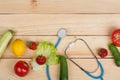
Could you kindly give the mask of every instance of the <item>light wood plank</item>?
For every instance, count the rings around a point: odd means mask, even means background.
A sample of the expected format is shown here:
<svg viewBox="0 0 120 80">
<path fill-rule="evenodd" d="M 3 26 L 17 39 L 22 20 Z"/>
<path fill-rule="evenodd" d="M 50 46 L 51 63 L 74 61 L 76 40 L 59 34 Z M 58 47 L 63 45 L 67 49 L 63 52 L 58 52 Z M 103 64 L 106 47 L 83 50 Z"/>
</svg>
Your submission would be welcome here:
<svg viewBox="0 0 120 80">
<path fill-rule="evenodd" d="M 101 48 L 105 48 L 109 51 L 108 47 L 108 46 L 111 42 L 110 36 L 68 36 L 64 38 L 63 39 L 61 43 L 58 48 L 58 53 L 59 55 L 63 55 L 66 48 L 68 44 L 76 39 L 81 38 L 85 40 L 91 48 L 95 54 L 95 55 L 99 57 L 98 54 L 99 49 Z M 91 58 L 93 57 L 87 47 L 80 41 L 81 42 L 77 42 L 76 45 L 69 49 L 68 54 L 70 57 L 79 58 Z M 15 36 L 14 38 L 11 43 L 13 42 L 13 40 L 18 39 L 23 39 L 25 41 L 34 41 L 38 42 L 47 41 L 51 42 L 55 44 L 57 42 L 58 36 Z M 16 58 L 11 51 L 11 44 L 10 44 L 5 52 L 2 57 L 3 58 Z M 36 52 L 37 51 L 34 51 L 27 49 L 26 54 L 22 57 L 25 58 L 30 58 L 34 56 Z M 108 51 L 108 55 L 107 58 L 111 58 L 112 56 L 110 52 L 109 53 Z"/>
<path fill-rule="evenodd" d="M 17 36 L 18 35 L 56 35 L 58 30 L 61 28 L 66 28 L 68 32 L 68 35 L 111 35 L 112 31 L 116 29 L 116 28 L 120 28 L 120 15 L 118 14 L 102 14 L 100 15 L 96 14 L 92 15 L 88 14 L 55 14 L 57 15 L 51 14 L 19 14 L 15 15 L 0 15 L 0 34 L 3 34 L 7 29 L 11 29 L 15 30 Z"/>
<path fill-rule="evenodd" d="M 8 80 L 6 79 L 13 80 L 47 80 L 46 74 L 45 72 L 45 68 L 42 69 L 41 72 L 36 72 L 31 70 L 29 74 L 26 76 L 22 78 L 19 77 L 15 75 L 14 70 L 13 72 L 14 64 L 18 61 L 20 60 L 18 59 L 1 59 L 0 66 L 0 79 L 3 80 Z M 112 59 L 103 59 L 101 60 L 100 58 L 100 60 L 104 67 L 105 72 L 104 79 L 107 80 L 117 80 L 119 79 L 120 69 L 118 66 L 117 68 Z M 72 63 L 73 62 L 68 61 L 69 75 L 69 80 L 94 80 L 89 77 L 82 71 Z M 90 71 L 94 70 L 95 68 L 96 70 L 97 64 L 94 62 L 93 61 L 95 60 L 91 59 L 75 59 L 75 61 L 77 61 L 81 66 Z M 56 66 L 50 66 L 50 71 L 52 79 L 53 80 L 59 80 L 59 65 L 54 65 Z M 95 73 L 93 74 L 98 75 L 99 75 L 100 71 L 99 70 Z M 26 61 L 28 62 L 31 60 L 29 59 L 21 59 Z"/>
<path fill-rule="evenodd" d="M 118 0 L 56 0 L 58 1 L 54 0 L 0 0 L 0 13 L 120 13 L 119 6 L 120 8 L 120 1 Z"/>
</svg>

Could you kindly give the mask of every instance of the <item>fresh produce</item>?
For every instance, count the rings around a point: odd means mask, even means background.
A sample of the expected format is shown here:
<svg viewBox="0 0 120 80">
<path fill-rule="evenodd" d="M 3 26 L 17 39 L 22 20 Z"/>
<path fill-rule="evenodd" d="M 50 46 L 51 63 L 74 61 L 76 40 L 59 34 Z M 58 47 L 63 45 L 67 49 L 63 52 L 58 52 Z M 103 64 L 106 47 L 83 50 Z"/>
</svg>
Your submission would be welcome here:
<svg viewBox="0 0 120 80">
<path fill-rule="evenodd" d="M 46 64 L 39 65 L 36 61 L 36 58 L 38 57 L 34 57 L 30 62 L 30 63 L 32 70 L 37 71 L 39 71 L 44 70 L 44 69 L 46 65 Z"/>
<path fill-rule="evenodd" d="M 36 62 L 40 65 L 42 65 L 46 63 L 46 57 L 41 55 L 36 58 Z"/>
<path fill-rule="evenodd" d="M 109 47 L 110 50 L 114 57 L 115 62 L 117 66 L 120 66 L 120 53 L 114 44 L 110 44 Z"/>
<path fill-rule="evenodd" d="M 59 59 L 57 55 L 57 50 L 54 45 L 55 44 L 50 43 L 45 41 L 45 42 L 38 43 L 40 44 L 37 46 L 37 54 L 36 52 L 37 56 L 42 55 L 46 57 L 47 59 L 46 64 L 49 65 L 54 65 L 59 63 Z"/>
<path fill-rule="evenodd" d="M 24 41 L 20 39 L 15 39 L 17 40 L 13 41 L 12 45 L 12 49 L 13 55 L 14 53 L 17 57 L 21 57 L 25 54 L 26 50 L 26 45 Z"/>
<path fill-rule="evenodd" d="M 60 56 L 59 58 L 60 62 L 60 80 L 68 80 L 68 65 L 65 57 L 64 56 Z"/>
<path fill-rule="evenodd" d="M 36 71 L 40 71 L 44 68 L 45 68 L 46 65 L 54 65 L 59 63 L 59 57 L 57 55 L 57 50 L 53 44 L 46 41 L 39 43 L 38 47 L 37 45 L 37 49 L 36 52 L 37 50 L 35 57 L 33 57 L 33 59 L 31 61 L 31 65 L 32 69 Z M 42 56 L 40 55 L 44 56 L 43 59 L 39 59 L 38 56 Z M 40 65 L 41 64 L 43 65 Z"/>
<path fill-rule="evenodd" d="M 99 54 L 100 57 L 103 58 L 107 56 L 108 55 L 108 51 L 106 49 L 102 48 L 101 48 L 98 54 Z"/>
<path fill-rule="evenodd" d="M 120 48 L 120 29 L 115 30 L 112 34 L 112 41 L 115 46 L 119 46 Z"/>
<path fill-rule="evenodd" d="M 19 61 L 15 64 L 14 69 L 14 70 L 16 74 L 17 75 L 21 77 L 23 77 L 27 75 L 29 71 L 29 66 L 27 62 L 23 61 Z"/>
<path fill-rule="evenodd" d="M 6 49 L 8 45 L 8 44 L 12 38 L 14 34 L 14 31 L 13 30 L 9 30 L 3 34 L 0 39 L 0 58 Z"/>
<path fill-rule="evenodd" d="M 32 50 L 36 50 L 37 48 L 37 43 L 35 42 L 27 42 L 27 44 L 28 48 Z"/>
</svg>

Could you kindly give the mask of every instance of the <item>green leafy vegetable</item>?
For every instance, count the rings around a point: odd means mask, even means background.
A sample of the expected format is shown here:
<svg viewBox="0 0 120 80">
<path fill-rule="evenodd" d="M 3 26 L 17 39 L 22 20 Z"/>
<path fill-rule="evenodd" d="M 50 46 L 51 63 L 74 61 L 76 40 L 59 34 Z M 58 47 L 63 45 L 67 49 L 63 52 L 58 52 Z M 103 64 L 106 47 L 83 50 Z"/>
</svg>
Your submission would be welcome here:
<svg viewBox="0 0 120 80">
<path fill-rule="evenodd" d="M 37 47 L 37 56 L 42 55 L 46 57 L 47 59 L 46 65 L 47 63 L 47 65 L 51 65 L 58 64 L 59 60 L 58 56 L 57 55 L 57 50 L 54 45 L 55 44 L 50 43 L 46 41 L 39 43 L 39 45 Z"/>
</svg>

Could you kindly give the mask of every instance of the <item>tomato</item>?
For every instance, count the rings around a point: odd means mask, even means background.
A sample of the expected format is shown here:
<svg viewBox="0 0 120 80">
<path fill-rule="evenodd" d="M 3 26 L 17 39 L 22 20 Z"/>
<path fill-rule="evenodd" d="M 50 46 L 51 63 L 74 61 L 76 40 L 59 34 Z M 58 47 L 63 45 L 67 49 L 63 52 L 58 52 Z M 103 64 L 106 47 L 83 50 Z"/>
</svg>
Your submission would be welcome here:
<svg viewBox="0 0 120 80">
<path fill-rule="evenodd" d="M 114 45 L 120 47 L 120 29 L 115 30 L 112 34 L 112 41 Z"/>
<path fill-rule="evenodd" d="M 42 65 L 46 63 L 46 57 L 41 55 L 42 56 L 38 56 L 36 59 L 36 62 L 40 65 Z"/>
<path fill-rule="evenodd" d="M 27 43 L 28 48 L 32 50 L 36 50 L 37 48 L 37 43 L 35 42 L 30 41 L 28 42 Z"/>
<path fill-rule="evenodd" d="M 21 77 L 22 77 L 28 74 L 29 70 L 29 66 L 27 62 L 23 61 L 19 61 L 15 64 L 14 69 L 14 70 L 16 74 L 17 75 Z"/>
<path fill-rule="evenodd" d="M 102 48 L 101 48 L 99 52 L 100 53 L 98 53 L 101 58 L 105 58 L 108 54 L 108 51 L 106 49 Z"/>
</svg>

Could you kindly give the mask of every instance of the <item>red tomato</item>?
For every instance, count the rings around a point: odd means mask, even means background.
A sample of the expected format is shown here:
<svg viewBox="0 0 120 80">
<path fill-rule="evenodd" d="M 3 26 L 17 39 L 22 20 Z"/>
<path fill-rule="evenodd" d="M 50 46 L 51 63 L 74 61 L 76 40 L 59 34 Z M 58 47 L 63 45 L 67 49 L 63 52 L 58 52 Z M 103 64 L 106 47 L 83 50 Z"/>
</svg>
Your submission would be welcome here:
<svg viewBox="0 0 120 80">
<path fill-rule="evenodd" d="M 115 30 L 112 34 L 112 41 L 114 45 L 120 47 L 120 29 Z"/>
<path fill-rule="evenodd" d="M 28 74 L 29 70 L 29 66 L 27 62 L 23 61 L 19 61 L 15 64 L 14 69 L 15 72 L 18 76 L 22 77 Z"/>
<path fill-rule="evenodd" d="M 108 54 L 108 51 L 106 49 L 102 48 L 101 48 L 99 52 L 100 53 L 98 53 L 101 58 L 105 58 Z"/>
<path fill-rule="evenodd" d="M 32 50 L 36 50 L 37 48 L 37 43 L 35 42 L 30 41 L 28 42 L 27 43 L 28 48 Z"/>
<path fill-rule="evenodd" d="M 36 62 L 40 65 L 42 65 L 46 63 L 46 57 L 41 55 L 42 56 L 38 56 L 36 59 Z"/>
</svg>

